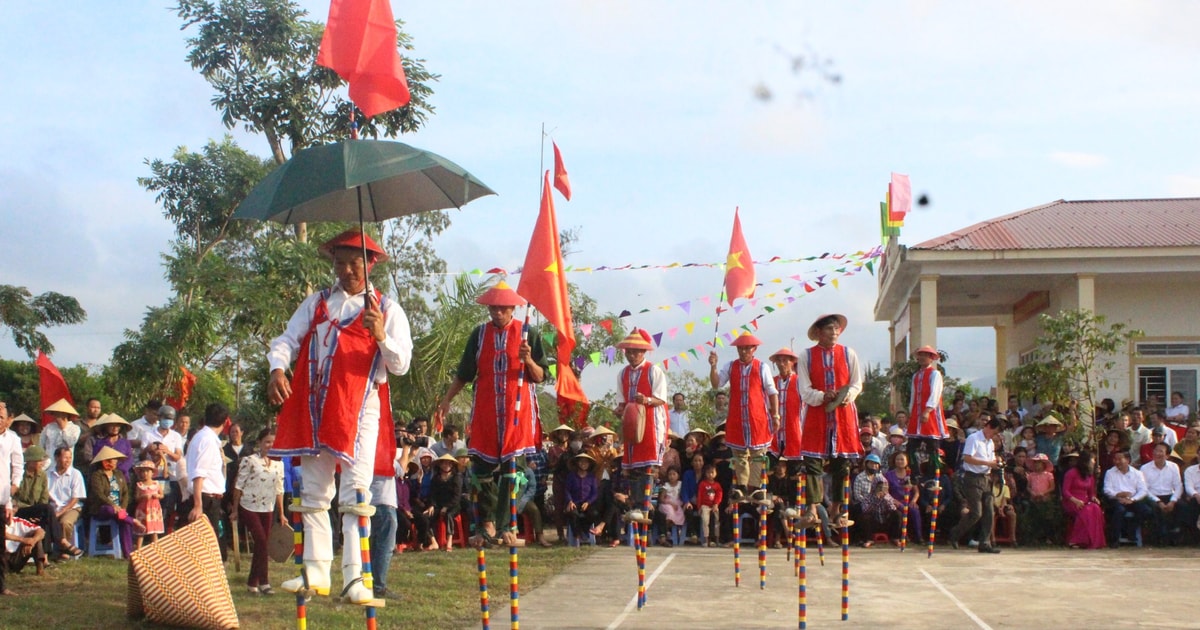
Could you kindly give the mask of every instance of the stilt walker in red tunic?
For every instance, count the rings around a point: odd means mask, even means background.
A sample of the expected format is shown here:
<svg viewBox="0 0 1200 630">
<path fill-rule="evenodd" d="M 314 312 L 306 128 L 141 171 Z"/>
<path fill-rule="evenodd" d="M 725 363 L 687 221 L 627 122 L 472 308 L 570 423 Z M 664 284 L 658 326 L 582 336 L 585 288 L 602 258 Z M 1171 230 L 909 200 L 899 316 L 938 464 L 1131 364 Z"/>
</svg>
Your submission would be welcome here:
<svg viewBox="0 0 1200 630">
<path fill-rule="evenodd" d="M 789 348 L 782 348 L 768 358 L 776 367 L 775 385 L 777 390 L 781 420 L 775 436 L 775 445 L 774 450 L 777 455 L 788 462 L 788 476 L 797 478 L 802 470 L 801 437 L 800 416 L 803 403 L 800 396 L 798 376 L 795 369 L 798 361 L 798 355 Z"/>
<path fill-rule="evenodd" d="M 849 527 L 848 506 L 842 500 L 852 459 L 861 458 L 864 454 L 858 434 L 858 418 L 854 402 L 862 388 L 863 376 L 856 352 L 837 342 L 847 323 L 845 316 L 838 314 L 821 315 L 808 329 L 808 337 L 817 344 L 800 354 L 797 369 L 800 393 L 805 404 L 802 413 L 801 427 L 802 439 L 801 452 L 805 458 L 808 510 L 802 519 L 805 527 L 819 522 L 817 506 L 823 502 L 823 478 L 826 460 L 832 461 L 831 496 L 838 506 L 834 519 L 835 528 Z"/>
<path fill-rule="evenodd" d="M 738 359 L 726 364 L 718 372 L 718 359 L 715 350 L 709 356 L 711 386 L 717 388 L 730 384 L 729 408 L 725 428 L 725 442 L 733 452 L 734 487 L 731 491 L 731 499 L 736 502 L 743 502 L 749 483 L 758 483 L 764 463 L 766 453 L 779 424 L 778 392 L 769 366 L 753 356 L 761 341 L 751 333 L 737 337 L 731 344 L 737 349 Z M 757 490 L 755 495 L 765 495 L 765 491 Z M 766 496 L 755 496 L 759 500 L 767 500 Z"/>
<path fill-rule="evenodd" d="M 943 377 L 936 364 L 940 356 L 935 348 L 927 345 L 918 349 L 915 354 L 919 368 L 912 378 L 909 421 L 906 432 L 908 438 L 907 451 L 909 461 L 916 464 L 921 470 L 918 450 L 923 447 L 931 464 L 928 473 L 940 467 L 938 452 L 940 441 L 948 436 L 942 406 Z"/>
<path fill-rule="evenodd" d="M 277 438 L 269 454 L 276 457 L 300 457 L 302 474 L 300 505 L 293 509 L 301 513 L 304 532 L 303 575 L 281 584 L 284 591 L 299 592 L 306 587 L 318 594 L 329 594 L 333 547 L 331 524 L 327 513 L 335 493 L 335 471 L 340 464 L 342 472 L 337 494 L 342 515 L 343 551 L 343 596 L 352 603 L 370 605 L 374 600 L 372 589 L 364 585 L 358 516 L 372 514 L 369 491 L 377 459 L 389 470 L 395 447 L 386 374 L 406 374 L 413 353 L 409 324 L 402 307 L 367 285 L 367 274 L 374 264 L 387 259 L 383 250 L 369 237 L 355 229 L 344 232 L 320 247 L 321 253 L 333 259 L 337 283 L 306 298 L 289 321 L 284 333 L 270 342 L 268 396 L 271 404 L 279 404 Z M 289 367 L 293 370 L 290 380 L 284 373 Z M 377 458 L 377 450 L 388 451 Z"/>
<path fill-rule="evenodd" d="M 490 321 L 476 327 L 470 336 L 456 371 L 454 379 L 435 412 L 435 425 L 443 421 L 455 396 L 468 384 L 473 384 L 473 400 L 468 429 L 468 449 L 472 460 L 471 479 L 476 488 L 482 525 L 471 542 L 477 546 L 497 543 L 496 522 L 508 522 L 508 505 L 498 503 L 498 497 L 508 497 L 511 480 L 501 464 L 534 451 L 540 438 L 535 386 L 544 380 L 547 363 L 540 338 L 513 317 L 515 308 L 527 304 L 507 283 L 501 281 L 481 295 L 476 301 L 488 307 Z M 505 544 L 513 546 L 516 535 L 506 528 L 503 536 Z"/>
<path fill-rule="evenodd" d="M 657 473 L 666 449 L 666 438 L 669 426 L 668 415 L 669 386 L 667 376 L 659 365 L 646 360 L 646 353 L 654 348 L 650 335 L 645 330 L 633 329 L 626 338 L 617 344 L 617 348 L 623 350 L 627 363 L 618 375 L 618 392 L 620 399 L 616 412 L 622 419 L 623 454 L 622 464 L 632 489 L 632 509 L 626 518 L 640 522 L 646 518 L 640 509 L 645 503 L 646 478 Z"/>
</svg>

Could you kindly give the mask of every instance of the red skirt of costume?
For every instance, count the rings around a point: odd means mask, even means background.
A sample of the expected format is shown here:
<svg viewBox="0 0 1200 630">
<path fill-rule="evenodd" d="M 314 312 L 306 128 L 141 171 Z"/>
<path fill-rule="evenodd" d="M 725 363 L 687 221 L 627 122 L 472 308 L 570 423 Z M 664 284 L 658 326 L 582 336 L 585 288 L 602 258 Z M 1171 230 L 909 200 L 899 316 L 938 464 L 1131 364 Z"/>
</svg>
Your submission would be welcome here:
<svg viewBox="0 0 1200 630">
<path fill-rule="evenodd" d="M 802 438 L 800 423 L 800 415 L 803 404 L 800 397 L 798 376 L 794 373 L 786 380 L 779 376 L 775 377 L 781 415 L 781 425 L 776 434 L 772 449 L 775 454 L 788 460 L 799 460 L 802 456 L 801 450 Z"/>
<path fill-rule="evenodd" d="M 804 405 L 801 418 L 801 451 L 804 457 L 830 458 L 858 458 L 864 455 L 858 433 L 858 419 L 855 405 L 851 402 L 827 412 L 822 405 Z M 817 346 L 807 349 L 810 381 L 815 389 L 828 392 L 836 390 L 850 383 L 848 350 L 839 344 L 827 349 Z"/>
<path fill-rule="evenodd" d="M 908 437 L 945 439 L 948 435 L 946 429 L 941 400 L 930 400 L 934 384 L 942 377 L 934 365 L 916 371 L 913 377 L 911 396 L 911 405 L 908 425 L 905 430 Z M 925 409 L 932 407 L 928 420 L 922 421 Z"/>
<path fill-rule="evenodd" d="M 730 400 L 726 426 L 725 442 L 733 450 L 759 449 L 769 447 L 774 439 L 770 431 L 767 395 L 763 388 L 761 361 L 754 359 L 748 364 L 736 360 L 731 364 L 729 381 L 730 387 Z"/>
<path fill-rule="evenodd" d="M 644 360 L 639 367 L 626 366 L 620 373 L 619 380 L 626 405 L 622 425 L 623 450 L 622 469 L 631 469 L 649 466 L 660 466 L 666 449 L 667 409 L 666 405 L 650 406 L 633 402 L 639 393 L 647 397 L 653 396 L 651 377 L 653 365 Z M 637 436 L 639 423 L 643 427 L 641 439 Z"/>
<path fill-rule="evenodd" d="M 495 463 L 533 452 L 536 444 L 534 418 L 538 417 L 534 384 L 524 377 L 525 366 L 519 359 L 519 350 L 523 337 L 523 324 L 515 319 L 501 329 L 489 323 L 479 326 L 473 334 L 478 335 L 478 350 L 475 358 L 477 367 L 468 447 L 470 453 L 488 462 Z"/>
<path fill-rule="evenodd" d="M 374 458 L 376 474 L 392 474 L 391 463 L 396 448 L 387 383 L 376 386 L 375 376 L 382 367 L 382 361 L 375 337 L 363 326 L 362 313 L 343 321 L 330 321 L 326 302 L 330 291 L 326 289 L 317 302 L 311 325 L 301 344 L 291 383 L 292 393 L 284 402 L 278 415 L 277 436 L 269 455 L 277 457 L 312 456 L 324 450 L 351 464 L 362 454 L 354 452 L 359 423 L 368 396 L 378 389 L 380 408 L 379 437 L 375 451 L 368 455 Z M 319 349 L 323 345 L 335 348 L 327 361 L 319 362 Z M 317 335 L 317 326 L 329 321 L 332 327 L 324 334 Z M 381 308 L 386 308 L 386 298 L 376 291 Z"/>
</svg>

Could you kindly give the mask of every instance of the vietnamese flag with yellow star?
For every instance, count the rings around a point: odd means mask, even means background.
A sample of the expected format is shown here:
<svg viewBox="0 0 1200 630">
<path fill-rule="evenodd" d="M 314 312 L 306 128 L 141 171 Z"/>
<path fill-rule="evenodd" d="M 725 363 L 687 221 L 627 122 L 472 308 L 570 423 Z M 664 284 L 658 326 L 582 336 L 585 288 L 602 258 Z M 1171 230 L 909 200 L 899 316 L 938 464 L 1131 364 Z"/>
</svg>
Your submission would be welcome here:
<svg viewBox="0 0 1200 630">
<path fill-rule="evenodd" d="M 735 299 L 741 297 L 753 297 L 756 284 L 756 277 L 752 258 L 742 232 L 738 211 L 735 207 L 735 215 L 728 256 L 726 262 L 726 270 L 724 282 L 725 292 L 729 304 L 732 305 Z"/>
<path fill-rule="evenodd" d="M 544 176 L 541 205 L 517 289 L 518 294 L 528 300 L 558 331 L 556 351 L 557 360 L 556 391 L 561 422 L 578 427 L 585 423 L 589 404 L 571 365 L 571 354 L 576 344 L 567 286 L 551 189 L 550 173 L 547 169 Z"/>
</svg>

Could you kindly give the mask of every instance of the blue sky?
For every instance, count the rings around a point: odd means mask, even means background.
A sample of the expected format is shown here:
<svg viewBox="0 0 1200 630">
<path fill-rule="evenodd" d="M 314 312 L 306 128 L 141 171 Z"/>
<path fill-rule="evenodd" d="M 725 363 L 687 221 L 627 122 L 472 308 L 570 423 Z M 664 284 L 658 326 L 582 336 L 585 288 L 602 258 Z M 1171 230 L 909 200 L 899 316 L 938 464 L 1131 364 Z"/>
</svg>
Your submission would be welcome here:
<svg viewBox="0 0 1200 630">
<path fill-rule="evenodd" d="M 465 207 L 435 245 L 454 270 L 521 264 L 537 212 L 541 125 L 562 147 L 574 187 L 574 202 L 558 202 L 559 225 L 580 227 L 582 238 L 570 263 L 581 266 L 721 261 L 725 257 L 734 207 L 740 207 L 745 235 L 756 260 L 865 250 L 878 243 L 877 207 L 891 171 L 909 173 L 915 193 L 929 193 L 933 205 L 910 215 L 900 240 L 909 245 L 996 216 L 1059 199 L 1200 196 L 1200 89 L 1196 73 L 1200 5 L 1184 2 L 487 2 L 392 2 L 429 69 L 442 75 L 432 100 L 438 111 L 423 130 L 402 140 L 454 159 L 501 193 Z M 173 230 L 135 178 L 148 174 L 144 159 L 167 158 L 180 144 L 195 149 L 227 132 L 209 103 L 211 89 L 184 63 L 186 33 L 166 3 L 25 3 L 7 7 L 0 40 L 0 81 L 9 96 L 0 105 L 0 230 L 4 235 L 0 282 L 77 296 L 90 315 L 86 324 L 49 330 L 59 365 L 106 362 L 124 329 L 138 326 L 146 309 L 168 296 L 159 261 Z M 819 290 L 762 319 L 759 334 L 771 350 L 794 340 L 800 347 L 809 322 L 824 312 L 844 312 L 851 320 L 843 339 L 871 363 L 887 357 L 887 324 L 872 321 L 876 279 L 863 274 Z M 573 274 L 570 278 L 610 310 L 650 308 L 717 294 L 721 271 L 700 269 Z M 938 344 L 951 354 L 950 374 L 991 385 L 991 331 L 942 330 Z M 801 53 L 827 59 L 844 80 L 835 86 L 808 70 L 793 72 L 792 59 Z M 630 318 L 627 323 L 658 331 L 698 319 L 675 310 Z M 810 263 L 759 267 L 759 280 L 828 270 Z M 584 374 L 584 387 L 594 396 L 611 388 L 612 370 L 596 369 Z M 663 358 L 704 341 L 700 334 L 669 341 L 655 356 Z M 235 134 L 246 149 L 266 155 L 264 139 Z M 314 19 L 325 20 L 326 2 L 303 2 Z M 0 341 L 0 358 L 22 358 L 10 341 Z M 756 310 L 721 322 L 743 324 Z"/>
</svg>

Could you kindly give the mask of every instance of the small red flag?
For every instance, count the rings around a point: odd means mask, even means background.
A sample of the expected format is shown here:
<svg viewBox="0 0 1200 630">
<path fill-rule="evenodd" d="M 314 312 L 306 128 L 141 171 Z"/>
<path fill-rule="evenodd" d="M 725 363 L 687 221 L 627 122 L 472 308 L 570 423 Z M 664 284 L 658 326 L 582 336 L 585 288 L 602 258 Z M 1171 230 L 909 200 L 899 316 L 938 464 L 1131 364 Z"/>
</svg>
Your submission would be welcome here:
<svg viewBox="0 0 1200 630">
<path fill-rule="evenodd" d="M 47 355 L 40 351 L 35 362 L 38 369 L 40 397 L 40 405 L 43 410 L 61 399 L 66 399 L 73 407 L 75 403 L 63 376 Z M 42 424 L 46 425 L 54 421 L 54 415 L 42 413 Z"/>
<path fill-rule="evenodd" d="M 728 303 L 732 305 L 735 299 L 739 297 L 750 297 L 754 295 L 756 279 L 753 261 L 742 232 L 738 211 L 735 207 L 735 216 L 728 255 L 726 262 L 726 270 L 724 285 Z"/>
<path fill-rule="evenodd" d="M 389 0 L 332 0 L 328 19 L 316 64 L 333 69 L 340 77 L 348 82 L 350 98 L 366 117 L 370 117 L 407 105 L 411 99 L 397 44 L 397 31 Z"/>
<path fill-rule="evenodd" d="M 518 294 L 527 299 L 557 330 L 557 355 L 559 368 L 557 374 L 556 391 L 560 413 L 567 404 L 581 408 L 585 419 L 588 402 L 570 365 L 571 354 L 576 344 L 569 301 L 567 282 L 565 277 L 555 213 L 550 185 L 550 173 L 545 171 L 541 205 L 517 289 Z"/>
<path fill-rule="evenodd" d="M 892 173 L 889 185 L 888 216 L 889 223 L 897 223 L 902 224 L 906 215 L 911 209 L 912 198 L 910 181 L 907 175 Z"/>
<path fill-rule="evenodd" d="M 197 379 L 195 375 L 189 371 L 186 367 L 181 366 L 182 378 L 176 385 L 177 396 L 166 398 L 166 403 L 180 410 L 185 407 L 193 391 Z"/>
<path fill-rule="evenodd" d="M 554 186 L 564 197 L 569 202 L 571 198 L 571 188 L 568 173 L 565 167 L 561 153 L 556 143 L 552 142 L 555 162 L 554 174 Z"/>
</svg>

